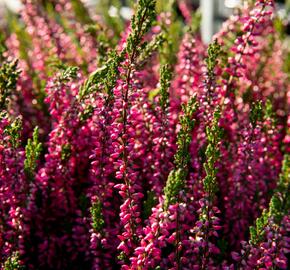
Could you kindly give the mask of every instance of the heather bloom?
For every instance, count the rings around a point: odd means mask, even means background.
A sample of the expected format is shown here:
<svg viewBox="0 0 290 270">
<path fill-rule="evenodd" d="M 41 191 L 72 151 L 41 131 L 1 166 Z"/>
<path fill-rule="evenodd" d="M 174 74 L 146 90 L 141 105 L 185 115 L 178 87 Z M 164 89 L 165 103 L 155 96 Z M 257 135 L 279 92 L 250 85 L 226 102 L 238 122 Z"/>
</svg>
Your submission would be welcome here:
<svg viewBox="0 0 290 270">
<path fill-rule="evenodd" d="M 1 215 L 0 228 L 1 226 L 0 239 L 1 261 L 5 261 L 14 252 L 18 251 L 18 238 L 21 233 L 22 209 L 25 203 L 27 192 L 29 195 L 29 184 L 24 172 L 24 167 L 25 153 L 20 144 L 21 140 L 21 120 L 19 117 L 13 120 L 7 111 L 9 106 L 9 98 L 16 87 L 17 80 L 20 72 L 18 71 L 17 61 L 6 61 L 2 63 L 0 70 L 0 180 L 0 195 L 2 203 L 0 209 Z"/>
<path fill-rule="evenodd" d="M 202 75 L 205 67 L 203 63 L 204 51 L 204 46 L 198 35 L 191 32 L 187 32 L 181 42 L 178 57 L 178 63 L 175 72 L 177 76 L 174 79 L 172 85 L 172 97 L 179 107 L 181 103 L 187 102 L 189 97 L 194 94 L 199 93 L 199 87 L 201 83 Z"/>
<path fill-rule="evenodd" d="M 1 126 L 0 130 L 1 138 L 1 150 L 0 159 L 1 163 L 0 172 L 1 180 L 0 193 L 1 201 L 2 201 L 0 210 L 1 212 L 1 232 L 0 237 L 1 261 L 5 259 L 18 249 L 18 237 L 21 230 L 22 209 L 28 190 L 28 182 L 25 176 L 23 165 L 25 157 L 25 154 L 19 145 L 19 138 L 15 137 L 15 132 L 19 132 L 20 125 L 19 118 L 13 122 L 1 111 Z M 7 170 L 8 166 L 10 170 Z"/>
<path fill-rule="evenodd" d="M 45 166 L 39 169 L 35 177 L 35 182 L 32 188 L 32 193 L 25 212 L 25 221 L 23 227 L 24 231 L 21 254 L 32 268 L 39 264 L 42 267 L 52 267 L 57 259 L 56 248 L 67 248 L 72 260 L 78 260 L 75 251 L 71 248 L 73 244 L 82 255 L 86 257 L 88 241 L 87 237 L 84 233 L 88 228 L 87 222 L 83 217 L 80 208 L 78 195 L 73 189 L 74 183 L 81 187 L 86 182 L 75 180 L 83 174 L 83 170 L 87 165 L 86 161 L 90 153 L 89 141 L 85 138 L 90 134 L 87 126 L 85 125 L 80 128 L 81 123 L 77 116 L 79 111 L 77 101 L 66 104 L 66 109 L 60 118 L 56 118 L 55 128 L 50 133 L 50 139 L 48 145 L 48 152 L 45 156 L 46 161 Z M 66 235 L 59 236 L 55 228 L 55 224 L 58 224 L 58 230 L 65 230 L 67 220 L 63 216 L 69 217 L 75 224 L 71 227 L 72 233 L 70 236 Z M 73 78 L 76 74 L 70 69 L 65 71 L 61 74 L 62 84 Z M 40 236 L 39 240 L 34 243 L 34 247 L 38 247 L 37 249 L 27 246 L 25 241 L 35 241 L 34 235 L 35 231 Z M 67 262 L 64 260 L 54 267 L 60 268 L 67 267 Z M 82 144 L 77 144 L 78 138 L 82 137 Z M 48 256 L 43 252 L 48 249 Z M 63 205 L 59 208 L 55 205 Z M 37 207 L 42 204 L 42 208 Z M 29 254 L 34 254 L 31 258 Z M 79 153 L 76 156 L 75 151 Z"/>
<path fill-rule="evenodd" d="M 219 120 L 221 116 L 219 106 L 215 110 L 211 125 L 212 126 L 206 128 L 207 142 L 207 146 L 205 154 L 207 159 L 204 165 L 204 167 L 206 174 L 203 180 L 204 196 L 199 202 L 200 206 L 198 210 L 199 217 L 194 226 L 188 239 L 190 243 L 190 249 L 186 252 L 188 253 L 186 257 L 192 257 L 190 260 L 191 269 L 206 269 L 208 266 L 213 267 L 214 265 L 213 258 L 211 258 L 211 254 L 220 254 L 219 250 L 213 241 L 213 239 L 218 237 L 218 231 L 221 227 L 219 221 L 218 215 L 220 212 L 218 208 L 214 205 L 217 186 L 216 179 L 217 169 L 215 168 L 217 159 L 219 156 L 219 151 L 218 149 L 221 133 L 219 126 Z M 208 58 L 207 64 L 209 73 L 211 69 L 211 58 Z"/>
<path fill-rule="evenodd" d="M 256 225 L 250 228 L 250 239 L 249 243 L 243 241 L 241 254 L 234 252 L 232 254 L 233 259 L 244 269 L 250 269 L 254 267 L 269 269 L 276 267 L 280 269 L 287 269 L 287 259 L 285 255 L 288 253 L 289 239 L 287 236 L 289 233 L 289 213 L 289 200 L 287 196 L 289 185 L 289 157 L 287 154 L 284 159 L 283 167 L 278 184 L 277 188 L 270 202 L 269 209 L 263 211 L 262 215 L 256 220 Z"/>
<path fill-rule="evenodd" d="M 164 190 L 164 195 L 160 197 L 160 203 L 157 207 L 153 209 L 152 215 L 149 217 L 150 225 L 144 228 L 145 237 L 142 238 L 140 242 L 140 246 L 135 249 L 135 256 L 129 259 L 132 261 L 131 269 L 149 269 L 159 264 L 163 267 L 181 267 L 182 263 L 180 256 L 180 253 L 182 249 L 181 243 L 182 230 L 185 219 L 183 214 L 186 210 L 185 206 L 182 202 L 184 199 L 184 189 L 187 176 L 188 164 L 190 157 L 188 151 L 190 140 L 190 134 L 194 126 L 195 121 L 192 118 L 197 109 L 197 103 L 193 97 L 186 105 L 183 105 L 183 114 L 180 118 L 181 129 L 178 134 L 177 143 L 178 146 L 177 151 L 174 157 L 175 168 L 169 174 Z M 162 260 L 161 254 L 162 254 L 164 248 L 169 248 L 173 245 L 173 250 L 170 254 L 167 259 Z"/>
<path fill-rule="evenodd" d="M 123 118 L 121 123 L 112 123 L 112 127 L 114 131 L 111 135 L 115 147 L 114 152 L 111 156 L 118 167 L 116 174 L 116 178 L 124 181 L 124 183 L 117 184 L 115 188 L 119 190 L 119 193 L 125 202 L 120 207 L 120 219 L 121 223 L 124 227 L 125 232 L 118 237 L 121 241 L 118 247 L 127 257 L 130 253 L 130 249 L 134 248 L 139 232 L 140 216 L 139 202 L 143 195 L 141 192 L 141 186 L 137 183 L 138 175 L 130 165 L 129 160 L 136 160 L 135 148 L 136 142 L 134 139 L 135 135 L 134 129 L 132 128 L 135 124 L 135 119 L 139 119 L 137 108 L 133 105 L 138 97 L 138 91 L 135 87 L 135 93 L 128 93 L 128 100 L 122 100 L 122 91 L 128 91 L 128 84 L 122 82 L 120 85 L 117 81 L 116 89 L 114 89 L 115 100 L 115 104 L 124 104 L 123 111 Z M 119 134 L 121 134 L 122 141 L 118 143 Z M 127 111 L 127 107 L 130 103 L 132 109 Z M 120 114 L 116 113 L 114 117 L 122 117 Z M 119 158 L 122 153 L 123 159 Z M 132 89 L 134 89 L 134 84 L 132 84 Z"/>
<path fill-rule="evenodd" d="M 11 16 L 7 27 L 0 34 L 0 270 L 17 269 L 56 270 L 60 269 L 129 270 L 282 269 L 287 269 L 290 246 L 289 235 L 289 125 L 289 62 L 282 28 L 278 32 L 274 0 L 245 1 L 224 24 L 207 49 L 200 37 L 198 12 L 194 14 L 189 0 L 169 2 L 150 0 L 140 0 L 134 5 L 128 4 L 134 13 L 130 21 L 124 16 L 124 8 L 108 1 L 101 1 L 94 16 L 80 0 L 41 1 L 24 0 L 20 16 Z"/>
</svg>

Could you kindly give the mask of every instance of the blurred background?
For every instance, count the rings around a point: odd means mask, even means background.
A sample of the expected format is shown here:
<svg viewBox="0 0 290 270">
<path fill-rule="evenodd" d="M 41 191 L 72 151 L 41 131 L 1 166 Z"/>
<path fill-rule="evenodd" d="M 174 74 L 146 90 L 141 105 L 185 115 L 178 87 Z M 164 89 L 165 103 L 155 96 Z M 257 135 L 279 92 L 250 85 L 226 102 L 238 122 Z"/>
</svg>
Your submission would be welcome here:
<svg viewBox="0 0 290 270">
<path fill-rule="evenodd" d="M 191 6 L 192 10 L 199 10 L 201 14 L 201 33 L 204 42 L 208 43 L 213 35 L 218 31 L 222 24 L 235 10 L 245 0 L 184 0 L 186 4 Z M 130 7 L 134 1 L 132 0 L 79 0 L 82 1 L 92 14 L 101 14 L 104 7 L 108 8 L 108 14 L 113 17 L 121 15 L 125 20 L 130 19 L 132 12 Z M 7 19 L 7 14 L 17 14 L 21 9 L 21 0 L 0 0 L 0 23 L 3 25 Z M 290 0 L 276 0 L 278 13 L 282 20 L 286 23 L 287 33 L 290 34 Z M 51 1 L 43 0 L 40 2 L 53 2 Z"/>
</svg>

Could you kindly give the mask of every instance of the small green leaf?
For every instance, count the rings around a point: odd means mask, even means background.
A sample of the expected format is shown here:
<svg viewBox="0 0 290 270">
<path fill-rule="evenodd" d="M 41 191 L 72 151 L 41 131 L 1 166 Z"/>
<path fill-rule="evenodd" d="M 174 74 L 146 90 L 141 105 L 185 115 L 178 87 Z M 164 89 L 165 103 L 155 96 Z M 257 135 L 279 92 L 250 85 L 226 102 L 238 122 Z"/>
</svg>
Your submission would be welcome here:
<svg viewBox="0 0 290 270">
<path fill-rule="evenodd" d="M 160 97 L 159 104 L 163 111 L 165 111 L 168 106 L 169 98 L 169 89 L 171 81 L 172 75 L 172 71 L 169 65 L 163 65 L 160 70 Z"/>
<path fill-rule="evenodd" d="M 20 263 L 19 257 L 19 253 L 18 252 L 14 252 L 10 257 L 8 257 L 4 263 L 4 270 L 24 270 L 24 265 L 23 267 Z"/>
<path fill-rule="evenodd" d="M 68 142 L 67 144 L 62 145 L 61 154 L 61 160 L 64 161 L 68 160 L 71 154 L 71 146 Z"/>
<path fill-rule="evenodd" d="M 217 60 L 221 52 L 221 45 L 219 44 L 218 43 L 216 39 L 212 44 L 209 45 L 208 50 L 208 55 L 206 59 L 207 70 L 208 76 L 209 78 L 213 78 L 214 74 L 214 69 L 217 64 Z"/>
<path fill-rule="evenodd" d="M 18 63 L 17 59 L 12 61 L 8 61 L 4 62 L 0 68 L 0 110 L 5 109 L 6 109 L 7 103 L 7 98 L 11 95 L 12 91 L 16 88 L 16 84 L 20 73 L 22 72 L 17 68 Z"/>
<path fill-rule="evenodd" d="M 8 125 L 5 130 L 5 133 L 9 136 L 9 140 L 13 148 L 17 148 L 20 144 L 20 139 L 22 127 L 22 121 L 20 117 L 16 117 L 13 122 Z"/>
<path fill-rule="evenodd" d="M 92 225 L 93 229 L 97 232 L 101 232 L 103 228 L 104 224 L 104 220 L 102 212 L 102 206 L 100 201 L 95 201 L 97 202 L 93 203 L 90 209 L 92 221 Z"/>
<path fill-rule="evenodd" d="M 181 125 L 181 128 L 177 136 L 177 151 L 174 157 L 174 161 L 175 167 L 170 173 L 167 180 L 164 190 L 165 199 L 164 204 L 164 208 L 165 210 L 172 204 L 178 201 L 178 195 L 180 191 L 184 190 L 185 186 L 185 182 L 188 172 L 188 164 L 190 160 L 189 148 L 192 136 L 191 133 L 193 129 L 195 121 L 193 118 L 193 116 L 197 109 L 198 105 L 195 96 L 189 100 L 187 104 L 182 104 L 183 113 L 180 117 L 179 121 Z"/>
<path fill-rule="evenodd" d="M 33 179 L 34 177 L 35 170 L 37 166 L 37 160 L 39 159 L 42 149 L 42 145 L 39 141 L 39 131 L 38 127 L 35 127 L 33 134 L 33 138 L 28 140 L 25 150 L 26 158 L 24 162 L 24 170 L 26 174 L 29 179 Z"/>
</svg>

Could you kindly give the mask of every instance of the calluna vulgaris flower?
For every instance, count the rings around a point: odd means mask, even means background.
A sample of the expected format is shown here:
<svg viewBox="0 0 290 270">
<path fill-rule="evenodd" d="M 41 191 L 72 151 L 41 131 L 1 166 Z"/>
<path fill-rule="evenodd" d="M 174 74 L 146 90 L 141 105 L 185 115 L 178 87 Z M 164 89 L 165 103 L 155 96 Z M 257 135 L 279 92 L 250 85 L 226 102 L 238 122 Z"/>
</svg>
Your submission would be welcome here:
<svg viewBox="0 0 290 270">
<path fill-rule="evenodd" d="M 209 46 L 203 43 L 199 31 L 199 14 L 195 14 L 188 0 L 168 1 L 159 0 L 157 9 L 155 0 L 140 0 L 132 8 L 134 14 L 130 22 L 118 14 L 122 13 L 119 7 L 109 8 L 107 1 L 102 1 L 97 14 L 93 14 L 78 0 L 45 1 L 23 0 L 20 16 L 11 15 L 0 35 L 0 269 L 70 270 L 89 269 L 96 270 L 115 269 L 130 270 L 289 269 L 290 231 L 289 173 L 290 109 L 289 60 L 282 20 L 277 18 L 274 0 L 244 1 L 240 8 L 226 21 Z"/>
</svg>

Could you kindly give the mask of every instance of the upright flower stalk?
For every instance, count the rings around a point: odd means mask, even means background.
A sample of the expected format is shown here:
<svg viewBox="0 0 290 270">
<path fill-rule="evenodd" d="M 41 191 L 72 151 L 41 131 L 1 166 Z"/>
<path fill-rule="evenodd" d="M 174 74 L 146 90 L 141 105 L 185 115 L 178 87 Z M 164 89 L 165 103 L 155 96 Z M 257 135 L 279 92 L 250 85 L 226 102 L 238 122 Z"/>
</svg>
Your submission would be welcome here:
<svg viewBox="0 0 290 270">
<path fill-rule="evenodd" d="M 137 173 L 133 170 L 130 159 L 134 160 L 135 131 L 132 127 L 134 126 L 138 117 L 138 110 L 135 105 L 139 96 L 138 81 L 134 78 L 136 61 L 141 51 L 141 47 L 145 33 L 149 30 L 155 15 L 155 1 L 150 0 L 146 1 L 141 0 L 138 4 L 136 15 L 134 15 L 131 21 L 131 30 L 125 44 L 125 59 L 121 64 L 119 71 L 122 74 L 113 91 L 115 100 L 114 106 L 115 120 L 112 124 L 113 130 L 111 137 L 115 143 L 115 153 L 111 155 L 119 168 L 116 174 L 116 179 L 122 179 L 123 183 L 115 186 L 119 191 L 119 193 L 125 202 L 120 207 L 120 219 L 124 229 L 119 238 L 121 242 L 118 247 L 121 252 L 120 258 L 123 263 L 122 269 L 129 269 L 126 265 L 129 256 L 138 242 L 138 237 L 140 233 L 140 204 L 140 200 L 143 196 L 140 190 L 141 186 L 137 182 Z"/>
<path fill-rule="evenodd" d="M 283 20 L 277 17 L 273 0 L 244 1 L 214 37 L 207 49 L 198 30 L 199 14 L 192 14 L 193 7 L 189 1 L 140 0 L 125 7 L 114 1 L 101 0 L 93 11 L 79 0 L 40 1 L 23 0 L 20 16 L 9 15 L 0 26 L 0 270 L 80 270 L 136 270 L 287 269 L 289 248 L 289 141 L 289 52 L 283 32 Z"/>
<path fill-rule="evenodd" d="M 289 227 L 287 223 L 289 220 L 289 196 L 286 195 L 289 191 L 289 156 L 285 154 L 283 166 L 278 185 L 270 202 L 269 208 L 264 210 L 261 216 L 256 220 L 256 224 L 250 228 L 250 241 L 247 243 L 243 242 L 243 249 L 240 255 L 234 251 L 232 254 L 233 259 L 239 263 L 243 269 L 249 269 L 253 267 L 265 267 L 265 269 L 271 269 L 274 267 L 281 269 L 287 269 L 287 260 L 285 254 L 289 245 L 289 239 L 286 234 L 289 234 Z"/>
<path fill-rule="evenodd" d="M 18 238 L 22 232 L 21 224 L 23 211 L 27 192 L 29 195 L 29 185 L 24 173 L 23 165 L 25 157 L 23 149 L 21 146 L 21 120 L 19 117 L 14 119 L 9 114 L 10 101 L 13 91 L 15 91 L 16 85 L 20 72 L 18 69 L 17 61 L 9 61 L 6 59 L 1 63 L 0 70 L 0 180 L 0 197 L 2 202 L 0 209 L 1 216 L 0 223 L 0 253 L 1 251 L 0 260 L 4 262 L 9 259 L 14 253 L 19 251 L 19 243 Z"/>
<path fill-rule="evenodd" d="M 194 268 L 205 269 L 210 266 L 212 267 L 214 262 L 212 261 L 211 254 L 218 254 L 219 250 L 211 239 L 219 237 L 217 231 L 221 228 L 219 225 L 219 219 L 217 216 L 220 212 L 214 204 L 215 194 L 217 190 L 217 183 L 216 178 L 217 172 L 216 163 L 219 157 L 219 146 L 221 134 L 221 130 L 219 126 L 219 121 L 221 113 L 219 108 L 216 108 L 214 112 L 213 119 L 211 125 L 206 128 L 207 142 L 208 142 L 205 154 L 206 156 L 206 162 L 204 163 L 204 167 L 206 174 L 205 178 L 203 180 L 203 184 L 205 193 L 203 198 L 199 201 L 200 209 L 198 210 L 199 218 L 191 232 L 195 235 L 190 238 L 191 242 L 191 247 L 194 253 L 198 253 L 195 256 L 196 260 Z"/>
<path fill-rule="evenodd" d="M 197 109 L 198 105 L 195 98 L 191 98 L 188 103 L 183 105 L 183 114 L 180 118 L 180 130 L 177 137 L 177 151 L 174 157 L 174 163 L 175 167 L 169 174 L 164 190 L 164 195 L 159 199 L 160 203 L 154 208 L 150 217 L 149 218 L 150 223 L 144 229 L 145 237 L 141 239 L 140 246 L 135 249 L 135 256 L 130 259 L 132 262 L 130 269 L 150 269 L 162 264 L 165 267 L 170 265 L 179 269 L 182 267 L 180 253 L 182 248 L 182 244 L 180 236 L 181 223 L 184 219 L 179 217 L 180 211 L 184 213 L 184 205 L 182 204 L 185 194 L 186 181 L 188 172 L 188 165 L 190 158 L 189 151 L 189 147 L 191 139 L 191 133 L 194 127 L 195 121 L 193 117 Z M 167 261 L 161 261 L 162 249 L 166 248 L 167 244 L 173 244 L 173 250 Z"/>
</svg>

